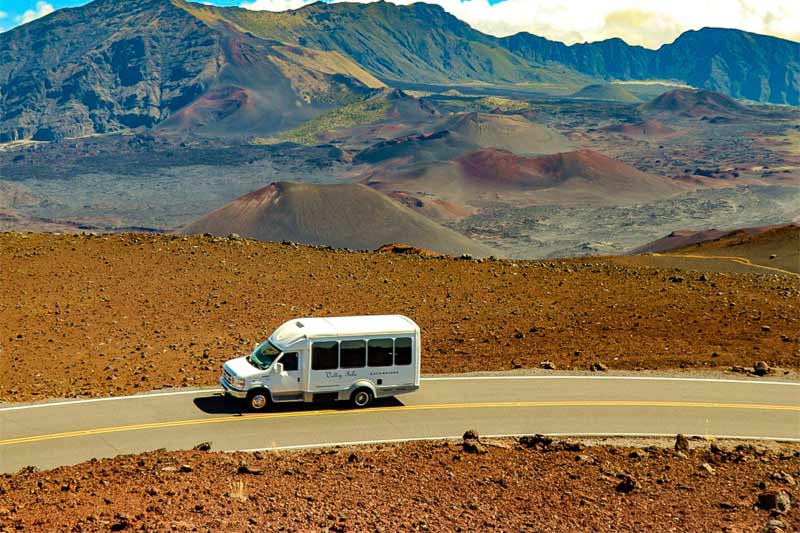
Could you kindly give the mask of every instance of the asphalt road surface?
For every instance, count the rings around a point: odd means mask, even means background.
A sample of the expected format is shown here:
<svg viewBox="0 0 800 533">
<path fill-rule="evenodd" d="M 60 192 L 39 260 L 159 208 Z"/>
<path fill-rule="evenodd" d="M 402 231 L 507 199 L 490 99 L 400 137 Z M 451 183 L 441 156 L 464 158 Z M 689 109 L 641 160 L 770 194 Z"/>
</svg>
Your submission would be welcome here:
<svg viewBox="0 0 800 533">
<path fill-rule="evenodd" d="M 549 376 L 424 377 L 420 391 L 382 402 L 367 410 L 354 410 L 339 404 L 308 405 L 284 404 L 264 413 L 240 413 L 235 402 L 225 400 L 217 389 L 169 391 L 126 397 L 31 404 L 14 404 L 0 408 L 0 472 L 13 472 L 29 464 L 44 468 L 78 463 L 96 457 L 107 457 L 162 448 L 186 450 L 203 441 L 212 441 L 214 450 L 286 449 L 330 445 L 457 437 L 470 427 L 487 436 L 531 434 L 621 436 L 671 436 L 679 433 L 706 436 L 800 441 L 800 383 L 790 382 L 611 376 Z"/>
</svg>

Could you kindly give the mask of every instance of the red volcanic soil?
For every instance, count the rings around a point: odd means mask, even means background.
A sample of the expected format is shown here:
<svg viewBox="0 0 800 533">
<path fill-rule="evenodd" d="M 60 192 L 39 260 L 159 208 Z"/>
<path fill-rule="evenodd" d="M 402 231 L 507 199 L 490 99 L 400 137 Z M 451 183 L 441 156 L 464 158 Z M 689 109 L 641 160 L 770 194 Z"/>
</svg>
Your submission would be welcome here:
<svg viewBox="0 0 800 533">
<path fill-rule="evenodd" d="M 690 441 L 691 449 L 680 453 L 664 447 L 664 441 L 647 441 L 621 447 L 596 442 L 562 441 L 544 438 L 482 439 L 476 441 L 443 441 L 282 452 L 227 453 L 195 451 L 175 452 L 159 451 L 91 461 L 43 472 L 28 469 L 0 478 L 0 530 L 40 532 L 184 532 L 189 531 L 254 533 L 266 531 L 377 532 L 537 531 L 558 533 L 681 532 L 718 532 L 737 533 L 794 531 L 800 520 L 795 478 L 800 467 L 800 446 L 795 443 L 767 444 Z M 756 502 L 780 491 L 791 501 L 783 511 L 761 509 Z M 786 528 L 767 528 L 770 520 L 780 520 Z"/>
<path fill-rule="evenodd" d="M 728 116 L 747 113 L 747 108 L 731 98 L 718 92 L 702 90 L 678 89 L 662 94 L 641 107 L 644 111 L 657 113 L 666 112 L 694 117 L 701 117 Z"/>
<path fill-rule="evenodd" d="M 763 359 L 773 367 L 800 368 L 800 317 L 797 312 L 800 277 L 716 274 L 703 281 L 699 272 L 676 273 L 672 267 L 663 270 L 623 264 L 624 258 L 527 261 L 432 259 L 417 256 L 349 252 L 226 238 L 149 235 L 68 235 L 0 233 L 0 400 L 21 401 L 51 397 L 124 394 L 172 386 L 215 385 L 223 361 L 250 350 L 278 325 L 294 317 L 402 313 L 423 327 L 423 372 L 461 372 L 533 367 L 548 359 L 560 369 L 587 369 L 599 360 L 614 370 L 689 368 L 725 369 L 733 365 L 750 366 Z M 401 237 L 378 244 L 405 241 Z"/>
<path fill-rule="evenodd" d="M 226 118 L 248 104 L 248 91 L 242 88 L 233 86 L 213 88 L 200 98 L 181 110 L 168 120 L 167 125 L 185 128 L 201 125 Z"/>
<path fill-rule="evenodd" d="M 620 133 L 629 137 L 644 138 L 655 138 L 666 137 L 674 135 L 678 132 L 655 119 L 651 119 L 640 122 L 631 124 L 619 124 L 600 128 L 604 131 L 615 133 Z"/>
</svg>

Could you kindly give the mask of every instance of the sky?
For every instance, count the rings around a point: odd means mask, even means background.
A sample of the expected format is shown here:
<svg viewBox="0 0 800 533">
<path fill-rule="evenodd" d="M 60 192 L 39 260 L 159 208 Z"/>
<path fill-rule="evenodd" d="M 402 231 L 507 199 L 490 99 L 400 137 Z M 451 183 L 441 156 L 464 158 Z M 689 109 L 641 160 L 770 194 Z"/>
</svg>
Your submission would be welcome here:
<svg viewBox="0 0 800 533">
<path fill-rule="evenodd" d="M 800 0 L 425 0 L 439 5 L 482 32 L 503 36 L 525 31 L 570 44 L 619 37 L 629 43 L 654 48 L 672 41 L 684 31 L 709 26 L 736 28 L 800 41 Z M 0 0 L 0 32 L 45 15 L 56 9 L 86 4 L 88 0 Z M 247 8 L 277 11 L 301 7 L 313 0 L 204 0 L 215 5 L 236 5 Z M 410 4 L 415 0 L 389 0 L 397 4 Z M 374 0 L 349 0 L 363 2 Z"/>
</svg>

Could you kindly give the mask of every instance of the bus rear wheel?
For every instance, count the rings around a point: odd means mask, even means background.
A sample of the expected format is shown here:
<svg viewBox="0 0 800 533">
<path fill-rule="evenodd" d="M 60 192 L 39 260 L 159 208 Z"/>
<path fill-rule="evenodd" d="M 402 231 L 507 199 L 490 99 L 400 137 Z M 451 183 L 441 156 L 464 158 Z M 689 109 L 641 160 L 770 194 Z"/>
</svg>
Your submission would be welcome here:
<svg viewBox="0 0 800 533">
<path fill-rule="evenodd" d="M 256 411 L 263 411 L 268 407 L 270 400 L 268 391 L 264 389 L 256 389 L 248 393 L 246 400 L 246 405 L 249 410 Z"/>
<path fill-rule="evenodd" d="M 360 388 L 353 392 L 350 399 L 351 405 L 355 408 L 364 408 L 368 407 L 372 404 L 374 397 L 372 391 L 367 388 Z"/>
</svg>

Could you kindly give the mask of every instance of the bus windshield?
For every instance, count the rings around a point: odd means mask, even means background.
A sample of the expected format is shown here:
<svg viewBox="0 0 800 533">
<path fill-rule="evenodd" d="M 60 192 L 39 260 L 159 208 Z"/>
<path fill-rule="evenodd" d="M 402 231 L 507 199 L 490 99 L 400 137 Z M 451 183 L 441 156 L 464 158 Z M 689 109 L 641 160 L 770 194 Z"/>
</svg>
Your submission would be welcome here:
<svg viewBox="0 0 800 533">
<path fill-rule="evenodd" d="M 267 340 L 261 345 L 248 357 L 247 361 L 263 371 L 268 368 L 276 358 L 280 355 L 281 351 Z"/>
</svg>

